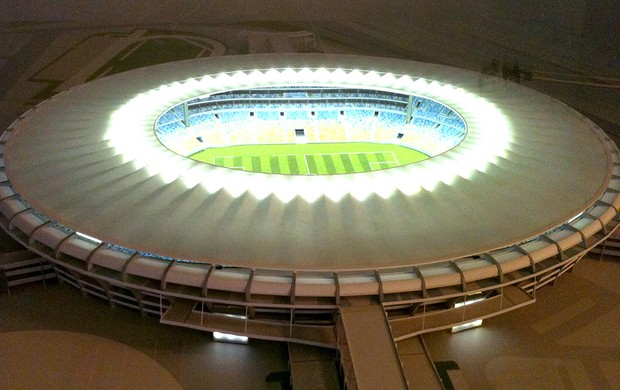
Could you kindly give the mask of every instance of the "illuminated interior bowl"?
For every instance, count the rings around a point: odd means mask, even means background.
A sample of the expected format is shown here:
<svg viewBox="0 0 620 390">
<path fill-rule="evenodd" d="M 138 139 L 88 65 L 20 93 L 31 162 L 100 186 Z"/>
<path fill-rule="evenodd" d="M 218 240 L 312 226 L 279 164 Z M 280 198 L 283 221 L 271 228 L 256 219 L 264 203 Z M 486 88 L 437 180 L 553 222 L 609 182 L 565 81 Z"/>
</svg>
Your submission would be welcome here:
<svg viewBox="0 0 620 390">
<path fill-rule="evenodd" d="M 182 156 L 214 165 L 254 172 L 303 175 L 322 174 L 346 174 L 388 169 L 421 161 L 448 151 L 464 140 L 466 133 L 466 126 L 461 116 L 450 108 L 432 99 L 385 90 L 366 88 L 345 88 L 327 85 L 285 85 L 270 87 L 249 87 L 202 96 L 176 105 L 165 111 L 155 122 L 155 135 L 166 148 Z"/>
<path fill-rule="evenodd" d="M 546 96 L 513 83 L 459 69 L 401 60 L 338 55 L 247 56 L 192 60 L 141 69 L 97 80 L 64 92 L 28 112 L 14 126 L 5 150 L 6 172 L 13 188 L 38 211 L 70 228 L 115 245 L 172 258 L 230 266 L 290 270 L 358 270 L 395 268 L 436 262 L 477 254 L 517 243 L 566 223 L 598 200 L 611 179 L 611 160 L 599 129 L 569 107 Z M 323 85 L 344 88 L 369 88 L 429 98 L 449 107 L 458 113 L 468 128 L 465 137 L 455 148 L 419 163 L 357 175 L 296 176 L 259 174 L 199 163 L 168 150 L 157 138 L 153 127 L 163 111 L 196 97 L 238 89 L 284 85 Z"/>
</svg>

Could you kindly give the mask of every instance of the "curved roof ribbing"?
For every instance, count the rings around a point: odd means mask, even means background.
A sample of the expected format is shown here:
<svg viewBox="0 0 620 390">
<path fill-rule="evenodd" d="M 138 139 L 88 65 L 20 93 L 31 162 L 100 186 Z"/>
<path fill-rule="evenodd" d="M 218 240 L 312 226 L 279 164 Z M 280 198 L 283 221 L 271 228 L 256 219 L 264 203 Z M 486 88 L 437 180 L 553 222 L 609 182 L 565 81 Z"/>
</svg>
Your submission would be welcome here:
<svg viewBox="0 0 620 390">
<path fill-rule="evenodd" d="M 538 235 L 573 218 L 598 199 L 611 179 L 611 160 L 596 127 L 572 109 L 544 95 L 515 84 L 460 69 L 401 60 L 335 55 L 266 55 L 194 60 L 145 68 L 101 79 L 69 90 L 35 108 L 16 124 L 5 151 L 6 171 L 13 187 L 38 210 L 71 228 L 111 243 L 166 256 L 233 266 L 298 270 L 376 269 L 428 263 L 484 252 Z M 327 85 L 374 87 L 425 96 L 453 107 L 468 124 L 468 134 L 461 144 L 447 153 L 414 165 L 365 174 L 306 177 L 257 174 L 206 165 L 183 158 L 165 149 L 154 136 L 153 126 L 158 116 L 168 107 L 193 97 L 240 87 L 305 84 L 317 81 Z"/>
</svg>

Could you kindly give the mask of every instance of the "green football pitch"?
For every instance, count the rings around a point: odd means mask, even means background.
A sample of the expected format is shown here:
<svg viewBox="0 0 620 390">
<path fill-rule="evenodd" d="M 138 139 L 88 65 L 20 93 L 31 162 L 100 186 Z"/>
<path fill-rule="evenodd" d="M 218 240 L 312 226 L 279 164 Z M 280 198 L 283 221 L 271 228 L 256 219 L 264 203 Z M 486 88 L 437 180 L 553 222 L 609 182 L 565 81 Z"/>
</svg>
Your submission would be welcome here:
<svg viewBox="0 0 620 390">
<path fill-rule="evenodd" d="M 337 143 L 279 144 L 240 145 L 227 147 L 207 148 L 188 157 L 195 160 L 215 165 L 229 168 L 255 172 L 300 175 L 322 175 L 356 173 L 366 172 L 396 167 L 424 160 L 430 157 L 420 152 L 406 147 L 393 144 L 346 142 Z"/>
</svg>

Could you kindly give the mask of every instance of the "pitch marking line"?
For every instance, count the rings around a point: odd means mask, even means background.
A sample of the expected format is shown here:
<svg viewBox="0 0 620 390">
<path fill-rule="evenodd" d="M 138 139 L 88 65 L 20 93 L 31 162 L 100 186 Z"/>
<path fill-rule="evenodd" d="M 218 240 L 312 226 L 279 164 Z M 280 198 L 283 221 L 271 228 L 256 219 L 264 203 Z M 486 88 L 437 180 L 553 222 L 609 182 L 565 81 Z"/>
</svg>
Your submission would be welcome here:
<svg viewBox="0 0 620 390">
<path fill-rule="evenodd" d="M 306 168 L 306 170 L 307 174 L 311 174 L 310 172 L 309 163 L 308 165 L 307 155 L 305 154 L 302 156 L 304 157 L 304 161 Z"/>
</svg>

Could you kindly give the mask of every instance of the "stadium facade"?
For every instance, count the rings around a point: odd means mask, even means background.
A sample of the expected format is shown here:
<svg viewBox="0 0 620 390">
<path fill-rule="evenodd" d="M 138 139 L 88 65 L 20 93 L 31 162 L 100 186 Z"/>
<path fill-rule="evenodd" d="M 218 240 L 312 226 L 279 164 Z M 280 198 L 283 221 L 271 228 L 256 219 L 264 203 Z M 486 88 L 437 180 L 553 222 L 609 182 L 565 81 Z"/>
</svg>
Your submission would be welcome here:
<svg viewBox="0 0 620 390">
<path fill-rule="evenodd" d="M 194 60 L 160 65 L 111 76 L 70 89 L 37 106 L 14 122 L 2 136 L 4 169 L 0 194 L 0 224 L 13 238 L 50 261 L 61 278 L 87 292 L 161 317 L 161 322 L 194 328 L 346 349 L 346 325 L 341 318 L 342 307 L 360 299 L 377 304 L 384 312 L 395 344 L 418 334 L 493 316 L 535 302 L 535 291 L 571 269 L 585 254 L 615 230 L 620 202 L 620 157 L 616 146 L 595 124 L 562 103 L 514 83 L 460 69 L 401 60 L 337 55 L 266 55 Z M 204 142 L 187 121 L 190 112 L 180 113 L 178 121 L 162 122 L 161 118 L 195 98 L 263 88 L 298 88 L 304 92 L 315 85 L 342 91 L 360 90 L 375 91 L 358 109 L 386 112 L 378 95 L 404 96 L 404 123 L 427 118 L 430 127 L 449 128 L 452 115 L 416 117 L 414 97 L 438 103 L 457 114 L 465 134 L 452 146 L 419 163 L 361 173 L 330 175 L 287 175 L 250 172 L 197 162 L 172 149 L 162 144 L 161 130 L 170 122 L 179 132 L 187 131 L 194 146 Z M 252 110 L 257 100 L 232 96 L 236 114 Z M 408 132 L 389 131 L 392 143 L 398 143 Z"/>
</svg>

